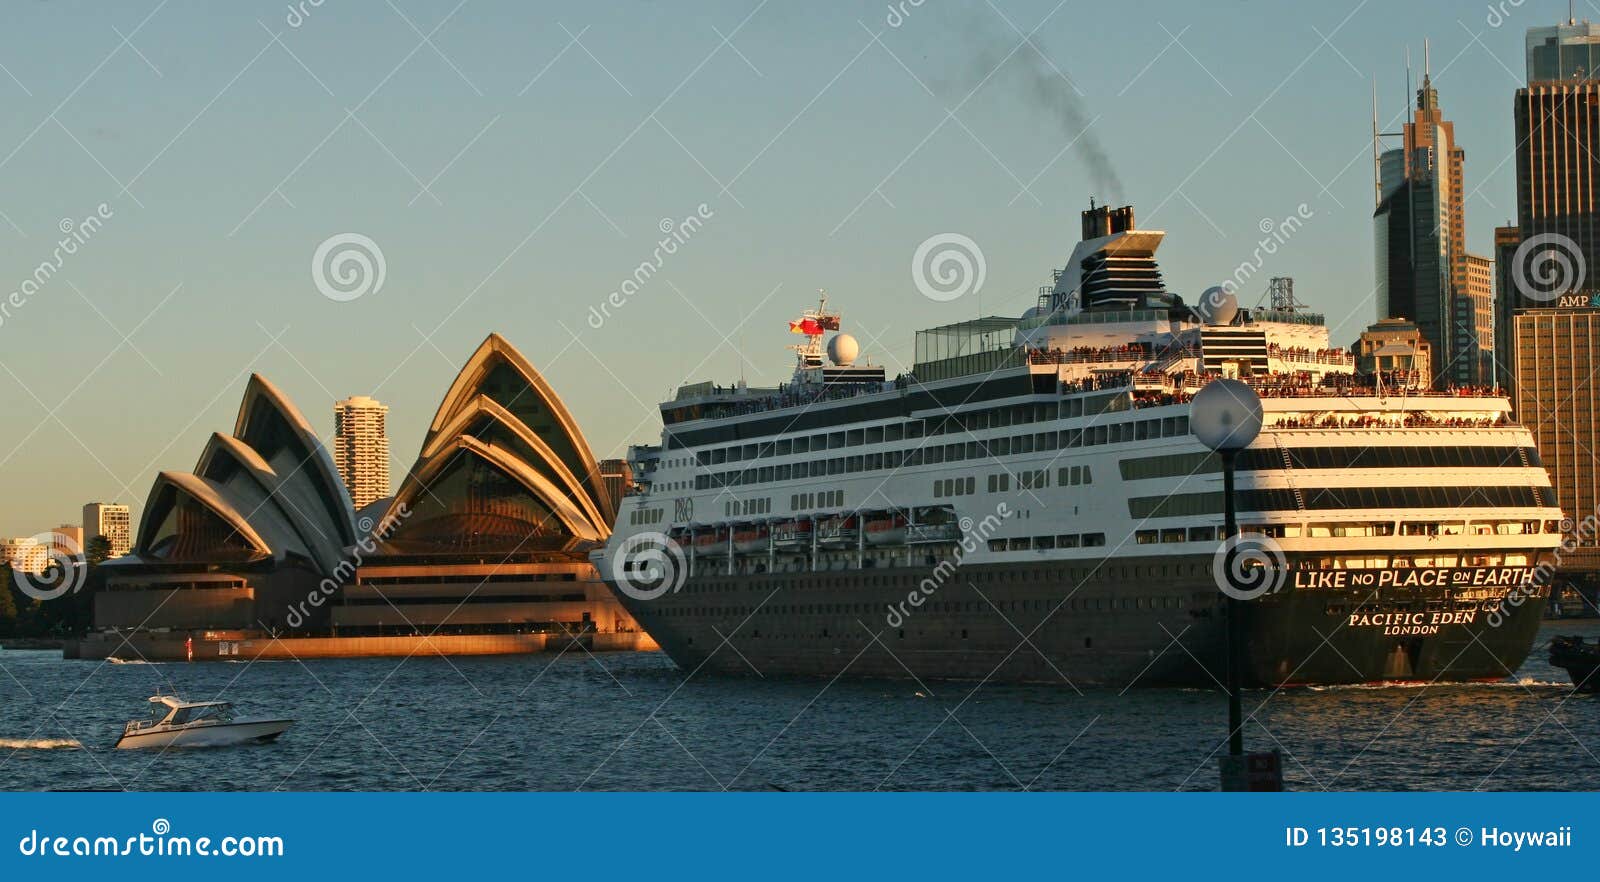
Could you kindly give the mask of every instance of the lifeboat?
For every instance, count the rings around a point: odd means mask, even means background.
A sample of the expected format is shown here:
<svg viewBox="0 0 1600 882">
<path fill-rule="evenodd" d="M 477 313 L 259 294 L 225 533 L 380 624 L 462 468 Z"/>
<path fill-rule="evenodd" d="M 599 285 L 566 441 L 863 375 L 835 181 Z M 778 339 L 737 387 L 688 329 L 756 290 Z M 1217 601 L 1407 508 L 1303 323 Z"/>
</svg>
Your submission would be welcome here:
<svg viewBox="0 0 1600 882">
<path fill-rule="evenodd" d="M 902 544 L 906 541 L 909 523 L 908 519 L 903 513 L 895 512 L 884 515 L 870 517 L 864 522 L 865 542 L 869 545 L 895 545 Z"/>
<path fill-rule="evenodd" d="M 771 533 L 773 544 L 780 548 L 809 548 L 813 527 L 811 520 L 797 519 L 779 523 L 774 526 Z"/>
<path fill-rule="evenodd" d="M 736 553 L 745 554 L 767 551 L 769 532 L 767 527 L 763 525 L 746 525 L 735 529 L 733 544 Z"/>
<path fill-rule="evenodd" d="M 693 545 L 697 556 L 725 556 L 728 552 L 728 545 L 726 533 L 719 531 L 700 532 L 695 536 Z"/>
</svg>

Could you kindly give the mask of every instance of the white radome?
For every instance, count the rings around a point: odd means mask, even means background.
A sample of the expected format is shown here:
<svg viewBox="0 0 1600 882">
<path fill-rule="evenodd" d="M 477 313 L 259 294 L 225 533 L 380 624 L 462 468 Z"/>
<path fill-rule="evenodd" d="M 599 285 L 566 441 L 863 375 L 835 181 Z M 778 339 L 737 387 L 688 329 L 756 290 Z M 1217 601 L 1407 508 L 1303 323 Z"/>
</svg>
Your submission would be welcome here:
<svg viewBox="0 0 1600 882">
<path fill-rule="evenodd" d="M 827 353 L 829 358 L 835 365 L 843 367 L 852 365 L 859 354 L 859 344 L 852 335 L 845 333 L 839 333 L 832 337 L 827 344 Z"/>
</svg>

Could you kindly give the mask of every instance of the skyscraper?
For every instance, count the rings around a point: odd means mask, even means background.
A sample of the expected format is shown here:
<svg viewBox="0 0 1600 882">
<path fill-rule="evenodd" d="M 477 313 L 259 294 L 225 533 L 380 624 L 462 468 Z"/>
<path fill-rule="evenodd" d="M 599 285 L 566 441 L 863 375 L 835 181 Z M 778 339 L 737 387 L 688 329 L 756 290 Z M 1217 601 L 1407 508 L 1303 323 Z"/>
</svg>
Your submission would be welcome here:
<svg viewBox="0 0 1600 882">
<path fill-rule="evenodd" d="M 1511 319 L 1501 338 L 1510 337 L 1516 413 L 1521 422 L 1535 429 L 1535 439 L 1564 513 L 1577 523 L 1600 510 L 1600 385 L 1593 377 L 1600 364 L 1593 352 L 1600 328 L 1593 276 L 1600 258 L 1600 195 L 1594 191 L 1600 172 L 1600 84 L 1600 26 L 1570 21 L 1563 25 L 1529 29 L 1526 39 L 1528 83 L 1515 96 L 1517 227 L 1497 230 L 1501 301 L 1496 312 Z M 1600 546 L 1593 531 L 1576 530 L 1571 534 L 1578 547 L 1560 560 L 1561 577 L 1582 584 L 1591 598 L 1600 579 Z"/>
<path fill-rule="evenodd" d="M 335 422 L 334 459 L 340 476 L 350 495 L 354 507 L 358 510 L 372 502 L 390 496 L 389 447 L 386 431 L 387 406 L 370 397 L 354 396 L 334 403 Z"/>
<path fill-rule="evenodd" d="M 1403 145 L 1378 157 L 1378 203 L 1374 214 L 1379 317 L 1411 319 L 1432 346 L 1435 385 L 1490 383 L 1493 363 L 1493 300 L 1488 281 L 1488 259 L 1466 253 L 1463 172 L 1465 152 L 1455 141 L 1454 124 L 1444 118 L 1430 72 L 1425 70 L 1412 120 L 1402 126 Z"/>
<path fill-rule="evenodd" d="M 1513 282 L 1513 270 L 1516 252 L 1522 242 L 1520 226 L 1509 225 L 1494 228 L 1495 267 L 1494 282 L 1495 373 L 1493 379 L 1494 383 L 1509 392 L 1515 405 L 1516 382 L 1515 377 L 1515 326 L 1513 314 L 1518 302 Z"/>
<path fill-rule="evenodd" d="M 99 536 L 105 536 L 110 542 L 110 558 L 116 558 L 127 554 L 131 546 L 131 517 L 129 505 L 94 502 L 85 505 L 82 510 L 83 524 L 83 535 L 85 544 Z"/>
</svg>

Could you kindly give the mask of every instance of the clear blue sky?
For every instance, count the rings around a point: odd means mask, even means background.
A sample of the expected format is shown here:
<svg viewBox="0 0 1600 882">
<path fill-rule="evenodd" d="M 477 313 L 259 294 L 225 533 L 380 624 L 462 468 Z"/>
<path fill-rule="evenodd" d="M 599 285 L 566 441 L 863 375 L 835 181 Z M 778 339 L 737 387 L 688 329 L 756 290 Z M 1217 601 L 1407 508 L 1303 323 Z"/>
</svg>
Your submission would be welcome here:
<svg viewBox="0 0 1600 882">
<path fill-rule="evenodd" d="M 0 38 L 0 299 L 52 259 L 63 218 L 81 221 L 104 203 L 111 217 L 0 325 L 0 535 L 27 535 L 76 519 L 85 500 L 142 501 L 156 470 L 191 469 L 208 432 L 228 431 L 250 370 L 280 384 L 324 434 L 335 397 L 369 393 L 388 403 L 397 482 L 456 369 L 486 333 L 498 330 L 523 349 L 564 397 L 602 458 L 659 435 L 654 405 L 682 380 L 779 382 L 791 367 L 785 323 L 825 287 L 870 356 L 896 369 L 910 358 L 914 330 L 983 313 L 1020 313 L 1066 257 L 1090 192 L 1110 197 L 1083 159 L 1092 142 L 1106 150 L 1142 225 L 1170 231 L 1161 259 L 1170 288 L 1192 296 L 1251 258 L 1262 219 L 1283 220 L 1304 203 L 1314 215 L 1258 276 L 1293 275 L 1300 298 L 1327 312 L 1339 345 L 1373 319 L 1369 80 L 1377 75 L 1382 118 L 1393 129 L 1406 104 L 1403 53 L 1409 45 L 1420 79 L 1423 37 L 1431 37 L 1434 78 L 1466 154 L 1468 247 L 1487 254 L 1494 226 L 1514 215 L 1511 114 L 1525 28 L 1565 18 L 1566 3 L 1530 0 L 1493 16 L 1484 2 L 1084 2 L 902 3 L 893 17 L 886 3 L 621 3 L 415 2 L 234 3 L 144 0 L 100 3 L 16 1 Z M 987 258 L 983 290 L 946 304 L 927 300 L 911 284 L 910 256 L 924 238 L 947 231 L 971 236 Z M 310 266 L 319 242 L 348 231 L 371 237 L 385 255 L 384 286 L 346 303 L 319 294 Z M 597 330 L 589 313 L 653 254 L 662 218 L 684 219 L 704 203 L 712 218 Z M 1075 89 L 1091 134 L 1060 153 L 1078 131 L 1058 102 Z M 1012 26 L 1035 35 L 1008 62 L 982 78 L 1022 40 Z"/>
</svg>

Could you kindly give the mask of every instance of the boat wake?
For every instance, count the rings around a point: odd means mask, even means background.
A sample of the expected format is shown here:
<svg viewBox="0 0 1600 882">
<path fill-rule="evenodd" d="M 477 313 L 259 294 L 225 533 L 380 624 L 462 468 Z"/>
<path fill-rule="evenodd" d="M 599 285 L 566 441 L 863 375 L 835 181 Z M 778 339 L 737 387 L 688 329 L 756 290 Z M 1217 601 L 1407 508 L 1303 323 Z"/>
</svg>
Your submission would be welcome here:
<svg viewBox="0 0 1600 882">
<path fill-rule="evenodd" d="M 153 662 L 143 659 L 125 659 L 114 656 L 108 656 L 106 660 L 111 664 L 122 665 L 153 665 L 162 664 L 162 662 Z"/>
<path fill-rule="evenodd" d="M 1384 681 L 1372 683 L 1320 685 L 1312 685 L 1305 687 L 1308 691 L 1316 692 L 1331 691 L 1407 689 L 1415 689 L 1436 687 L 1511 688 L 1542 687 L 1571 687 L 1570 683 L 1540 679 L 1535 677 L 1521 677 L 1514 680 L 1509 678 L 1495 681 L 1470 683 L 1417 681 Z"/>
<path fill-rule="evenodd" d="M 40 738 L 20 739 L 0 738 L 0 749 L 11 750 L 47 750 L 66 749 L 71 750 L 82 749 L 82 744 L 75 739 L 67 738 Z"/>
</svg>

